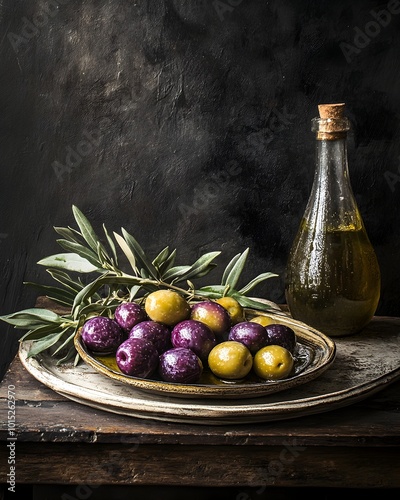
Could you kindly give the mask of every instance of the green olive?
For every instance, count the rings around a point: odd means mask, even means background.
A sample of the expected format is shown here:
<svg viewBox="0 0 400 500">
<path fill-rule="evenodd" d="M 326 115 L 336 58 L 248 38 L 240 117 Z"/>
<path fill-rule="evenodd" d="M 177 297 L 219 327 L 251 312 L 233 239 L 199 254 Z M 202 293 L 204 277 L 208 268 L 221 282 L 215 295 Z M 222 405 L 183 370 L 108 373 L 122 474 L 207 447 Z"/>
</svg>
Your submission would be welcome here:
<svg viewBox="0 0 400 500">
<path fill-rule="evenodd" d="M 232 297 L 226 296 L 215 300 L 218 303 L 224 307 L 227 311 L 230 317 L 232 325 L 245 321 L 244 313 L 244 309 L 238 301 Z"/>
<path fill-rule="evenodd" d="M 216 345 L 209 354 L 208 359 L 208 364 L 211 371 L 218 377 L 224 379 L 241 379 L 247 376 L 251 369 L 253 364 L 253 358 L 248 348 L 242 343 L 235 341 L 225 341 Z"/>
<path fill-rule="evenodd" d="M 145 310 L 149 318 L 154 321 L 162 323 L 169 326 L 173 326 L 180 322 L 189 318 L 190 314 L 190 307 L 186 299 L 176 292 L 172 290 L 158 290 L 151 293 L 147 296 L 145 303 Z"/>
<path fill-rule="evenodd" d="M 288 377 L 292 371 L 294 364 L 294 359 L 291 353 L 284 347 L 277 345 L 270 345 L 260 349 L 255 355 L 253 364 L 256 375 L 265 380 L 279 380 Z"/>
<path fill-rule="evenodd" d="M 251 322 L 255 322 L 260 324 L 265 327 L 266 326 L 276 323 L 276 320 L 273 319 L 268 316 L 267 316 L 260 315 L 255 317 L 250 320 Z"/>
</svg>

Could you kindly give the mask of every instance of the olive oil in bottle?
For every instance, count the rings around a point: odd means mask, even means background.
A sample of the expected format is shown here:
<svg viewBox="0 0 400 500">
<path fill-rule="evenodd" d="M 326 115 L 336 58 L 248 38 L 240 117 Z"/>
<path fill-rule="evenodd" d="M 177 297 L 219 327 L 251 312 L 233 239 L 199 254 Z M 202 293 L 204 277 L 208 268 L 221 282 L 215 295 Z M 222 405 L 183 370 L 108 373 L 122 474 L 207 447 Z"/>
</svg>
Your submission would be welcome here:
<svg viewBox="0 0 400 500">
<path fill-rule="evenodd" d="M 344 115 L 344 104 L 339 104 L 319 105 L 320 117 L 312 120 L 312 129 L 317 135 L 316 168 L 312 191 L 299 229 L 292 246 L 286 268 L 285 287 L 286 300 L 291 314 L 295 319 L 302 321 L 330 336 L 342 336 L 356 334 L 371 320 L 377 308 L 380 296 L 380 271 L 375 252 L 370 242 L 352 191 L 348 175 L 346 134 L 349 129 L 349 121 Z"/>
</svg>

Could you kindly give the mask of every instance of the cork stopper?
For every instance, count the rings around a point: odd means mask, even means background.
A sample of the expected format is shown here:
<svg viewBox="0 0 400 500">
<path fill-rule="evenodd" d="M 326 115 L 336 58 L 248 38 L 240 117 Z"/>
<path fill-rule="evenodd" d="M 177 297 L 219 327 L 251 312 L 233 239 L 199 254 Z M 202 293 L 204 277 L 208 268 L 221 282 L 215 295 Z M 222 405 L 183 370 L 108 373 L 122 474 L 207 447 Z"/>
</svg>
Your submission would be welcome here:
<svg viewBox="0 0 400 500">
<path fill-rule="evenodd" d="M 337 119 L 344 118 L 345 103 L 340 103 L 338 104 L 322 104 L 318 105 L 318 107 L 320 118 L 325 119 Z"/>
<path fill-rule="evenodd" d="M 345 116 L 345 103 L 339 103 L 337 104 L 322 104 L 318 105 L 319 117 L 312 120 L 312 130 L 317 132 L 317 139 L 322 140 L 337 140 L 345 137 L 347 132 L 350 128 L 349 120 Z"/>
</svg>

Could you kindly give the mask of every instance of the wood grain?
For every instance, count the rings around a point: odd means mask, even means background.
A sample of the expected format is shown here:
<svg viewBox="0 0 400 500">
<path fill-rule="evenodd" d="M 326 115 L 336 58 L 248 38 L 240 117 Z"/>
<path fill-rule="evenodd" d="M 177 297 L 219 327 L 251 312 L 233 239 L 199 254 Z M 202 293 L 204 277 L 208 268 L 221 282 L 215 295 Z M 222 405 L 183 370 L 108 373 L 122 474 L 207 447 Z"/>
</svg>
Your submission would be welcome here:
<svg viewBox="0 0 400 500">
<path fill-rule="evenodd" d="M 167 445 L 142 445 L 135 447 L 100 444 L 95 445 L 62 443 L 48 443 L 40 446 L 40 454 L 30 443 L 18 443 L 18 479 L 19 483 L 96 484 L 123 484 L 220 486 L 274 486 L 374 488 L 400 487 L 400 478 L 398 472 L 398 448 L 388 448 L 383 455 L 377 455 L 376 449 L 367 447 L 356 455 L 349 453 L 348 447 L 317 447 L 296 445 L 291 451 L 289 446 L 227 446 L 185 445 L 172 447 Z M 0 455 L 1 463 L 5 463 L 4 446 Z M 4 481 L 5 477 L 2 471 L 0 481 Z"/>
</svg>

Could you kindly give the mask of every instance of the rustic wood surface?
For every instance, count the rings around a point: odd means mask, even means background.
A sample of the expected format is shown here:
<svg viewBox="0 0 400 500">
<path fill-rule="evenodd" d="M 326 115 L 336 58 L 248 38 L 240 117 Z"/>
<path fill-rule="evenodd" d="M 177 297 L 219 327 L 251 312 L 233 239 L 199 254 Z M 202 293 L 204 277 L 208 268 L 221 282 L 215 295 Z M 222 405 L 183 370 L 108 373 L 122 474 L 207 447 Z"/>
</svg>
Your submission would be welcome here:
<svg viewBox="0 0 400 500">
<path fill-rule="evenodd" d="M 8 450 L 6 446 L 7 436 L 7 388 L 9 384 L 15 385 L 17 438 L 16 445 L 18 482 L 44 484 L 124 484 L 220 486 L 311 486 L 371 488 L 375 487 L 400 488 L 400 382 L 395 382 L 377 394 L 348 407 L 321 414 L 283 421 L 254 424 L 218 426 L 169 423 L 122 416 L 91 408 L 72 402 L 40 383 L 24 369 L 19 359 L 15 358 L 0 387 L 0 475 L 0 482 L 6 482 Z M 398 319 L 392 323 L 398 330 Z"/>
</svg>

